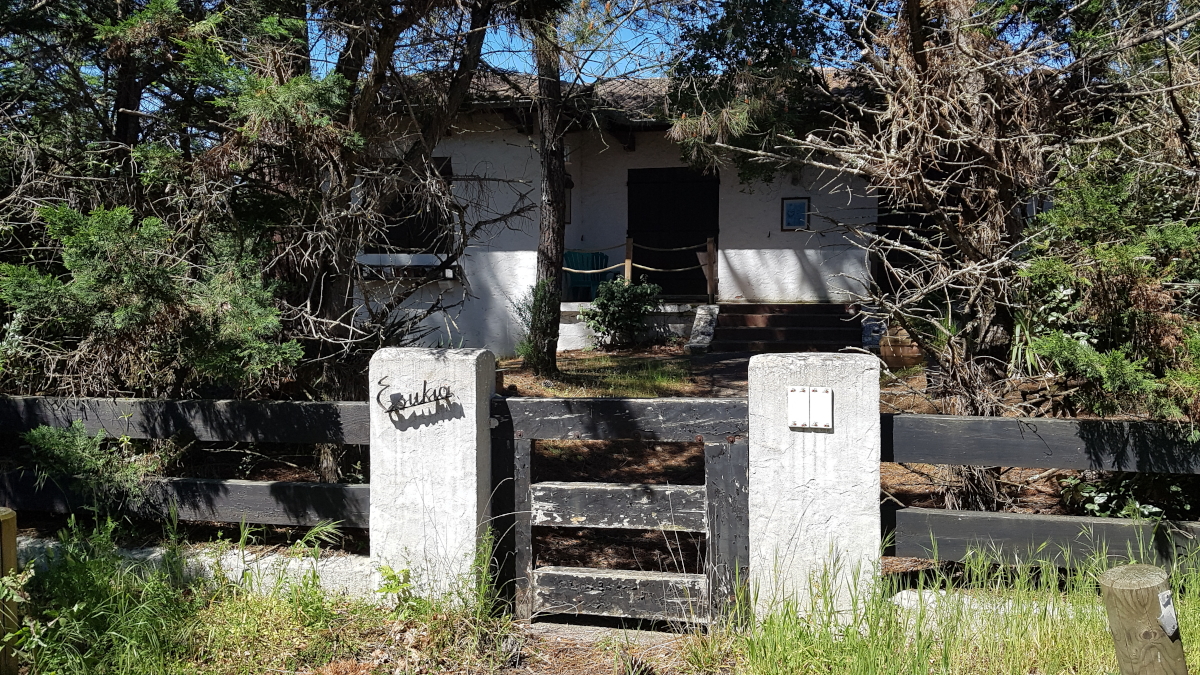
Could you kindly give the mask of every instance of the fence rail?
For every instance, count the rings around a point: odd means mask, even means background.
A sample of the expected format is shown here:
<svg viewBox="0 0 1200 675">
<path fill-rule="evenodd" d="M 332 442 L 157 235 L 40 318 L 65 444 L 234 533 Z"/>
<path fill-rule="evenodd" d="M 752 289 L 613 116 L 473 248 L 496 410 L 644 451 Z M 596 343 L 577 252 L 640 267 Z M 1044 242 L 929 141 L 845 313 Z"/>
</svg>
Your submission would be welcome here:
<svg viewBox="0 0 1200 675">
<path fill-rule="evenodd" d="M 369 485 L 272 481 L 224 480 L 185 478 L 166 478 L 152 481 L 146 487 L 145 501 L 138 507 L 138 512 L 145 517 L 168 518 L 173 507 L 180 521 L 245 523 L 307 527 L 329 520 L 337 521 L 346 527 L 369 528 Z M 73 490 L 70 485 L 50 480 L 39 486 L 34 473 L 26 471 L 15 471 L 0 475 L 0 503 L 16 510 L 68 514 L 89 505 L 90 497 Z"/>
<path fill-rule="evenodd" d="M 1200 443 L 1189 441 L 1189 428 L 1177 424 L 1125 421 L 995 418 L 883 414 L 880 458 L 884 461 L 1191 474 L 1200 473 Z M 203 441 L 369 444 L 368 402 L 301 402 L 0 397 L 0 443 L 12 443 L 16 435 L 40 425 L 64 426 L 81 419 L 89 431 L 134 438 L 188 437 Z M 495 398 L 493 404 L 496 484 L 513 475 L 513 443 L 531 440 L 636 438 L 665 442 L 703 442 L 708 459 L 746 450 L 748 404 L 746 399 L 565 399 Z M 993 548 L 1015 558 L 1037 555 L 1079 559 L 1091 551 L 1106 549 L 1116 555 L 1149 547 L 1159 552 L 1200 538 L 1200 523 L 1173 523 L 1161 526 L 1115 519 L 906 508 L 885 516 L 885 527 L 895 535 L 895 555 L 957 559 L 972 547 Z M 642 527 L 696 531 L 720 527 L 713 544 L 726 548 L 716 557 L 731 560 L 741 557 L 745 488 L 731 478 L 721 487 L 722 468 L 712 471 L 707 491 L 701 486 L 608 486 L 604 484 L 542 483 L 528 486 L 537 515 L 534 524 L 585 518 L 589 527 Z M 369 485 L 170 478 L 151 484 L 144 513 L 164 517 L 173 503 L 181 520 L 310 526 L 328 518 L 352 527 L 369 527 Z M 0 474 L 0 504 L 22 510 L 65 513 L 86 503 L 86 498 L 51 482 L 37 489 L 31 473 Z M 722 504 L 726 518 L 715 518 L 711 510 Z M 512 511 L 513 504 L 497 504 L 496 509 Z M 606 517 L 624 511 L 625 521 Z"/>
<path fill-rule="evenodd" d="M 1189 441 L 1190 427 L 1168 422 L 1140 422 L 1074 419 L 969 417 L 900 414 L 882 416 L 882 461 L 1041 468 L 1086 469 L 1155 473 L 1200 473 L 1200 443 Z"/>
<path fill-rule="evenodd" d="M 367 402 L 312 402 L 221 400 L 172 400 L 119 398 L 0 397 L 0 437 L 11 437 L 41 425 L 64 427 L 76 420 L 82 421 L 89 432 L 103 431 L 110 436 L 125 436 L 137 439 L 164 439 L 182 435 L 201 441 L 288 443 L 313 443 L 369 444 L 369 412 Z"/>
<path fill-rule="evenodd" d="M 514 438 L 558 440 L 642 439 L 669 442 L 733 442 L 738 438 L 744 438 L 748 429 L 748 403 L 746 398 L 668 398 L 646 399 L 584 398 L 510 398 L 495 400 L 492 411 L 493 417 L 511 417 Z"/>
<path fill-rule="evenodd" d="M 1009 561 L 1048 560 L 1065 566 L 1081 562 L 1096 553 L 1120 557 L 1137 557 L 1143 552 L 1167 560 L 1174 551 L 1195 546 L 1200 533 L 1200 522 L 1179 522 L 1159 523 L 1111 518 L 947 510 L 909 507 L 901 509 L 889 509 L 885 516 L 885 526 L 889 515 L 894 519 L 894 556 L 963 560 L 971 550 L 994 553 Z"/>
</svg>

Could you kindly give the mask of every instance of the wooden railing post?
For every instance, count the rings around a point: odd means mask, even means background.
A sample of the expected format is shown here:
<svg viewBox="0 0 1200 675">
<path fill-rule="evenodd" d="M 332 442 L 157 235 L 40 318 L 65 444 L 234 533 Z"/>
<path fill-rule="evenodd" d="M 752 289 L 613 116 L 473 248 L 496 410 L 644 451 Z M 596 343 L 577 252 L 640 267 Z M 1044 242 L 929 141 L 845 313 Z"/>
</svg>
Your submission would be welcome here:
<svg viewBox="0 0 1200 675">
<path fill-rule="evenodd" d="M 0 508 L 0 577 L 16 572 L 17 564 L 16 533 L 17 527 L 15 511 L 5 508 Z M 18 675 L 18 664 L 11 646 L 2 643 L 5 636 L 16 631 L 18 627 L 16 602 L 2 602 L 0 606 L 0 675 Z"/>
<path fill-rule="evenodd" d="M 1107 614 L 1110 632 L 1114 640 L 1119 667 L 1122 675 L 1186 675 L 1188 671 L 1177 617 L 1166 571 L 1154 566 L 1137 564 L 1113 568 L 1101 574 L 1098 580 Z"/>
<path fill-rule="evenodd" d="M 717 271 L 715 242 L 714 238 L 708 237 L 706 244 L 707 258 L 706 256 L 708 291 L 708 300 L 709 304 L 714 304 L 717 293 L 717 282 L 716 273 Z"/>
<path fill-rule="evenodd" d="M 627 238 L 626 241 L 624 267 L 624 273 L 627 283 L 631 283 L 633 279 L 632 275 L 633 273 L 632 261 L 633 257 L 633 238 Z"/>
</svg>

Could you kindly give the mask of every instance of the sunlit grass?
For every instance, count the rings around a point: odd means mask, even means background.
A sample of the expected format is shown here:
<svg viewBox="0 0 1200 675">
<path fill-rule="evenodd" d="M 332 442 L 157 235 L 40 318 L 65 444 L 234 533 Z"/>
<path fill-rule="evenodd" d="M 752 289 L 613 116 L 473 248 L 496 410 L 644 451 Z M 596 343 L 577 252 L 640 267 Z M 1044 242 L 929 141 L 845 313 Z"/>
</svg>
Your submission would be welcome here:
<svg viewBox="0 0 1200 675">
<path fill-rule="evenodd" d="M 559 358 L 560 375 L 555 378 L 539 378 L 526 371 L 516 369 L 517 361 L 502 363 L 502 367 L 514 368 L 506 376 L 506 382 L 517 384 L 520 395 L 551 397 L 606 397 L 639 398 L 696 395 L 699 388 L 693 379 L 689 359 L 683 356 L 629 356 L 590 352 Z"/>
<path fill-rule="evenodd" d="M 503 639 L 512 632 L 510 619 L 500 612 L 487 565 L 477 561 L 472 575 L 448 596 L 437 599 L 416 598 L 401 589 L 384 598 L 360 599 L 336 596 L 323 591 L 314 572 L 299 579 L 277 575 L 231 583 L 221 573 L 209 578 L 191 576 L 176 546 L 168 546 L 162 558 L 133 560 L 123 557 L 114 544 L 112 523 L 87 532 L 73 525 L 63 533 L 59 547 L 43 569 L 8 578 L 1 588 L 18 591 L 26 621 L 15 642 L 20 659 L 32 672 L 60 675 L 146 675 L 181 674 L 244 675 L 273 672 L 330 675 L 405 672 L 438 672 L 466 667 L 472 673 L 496 672 L 504 661 Z M 308 537 L 294 548 L 297 555 L 319 554 L 319 538 Z M 491 550 L 484 546 L 479 561 L 490 560 Z"/>
<path fill-rule="evenodd" d="M 966 563 L 942 567 L 909 584 L 900 576 L 884 577 L 871 588 L 856 590 L 844 614 L 812 610 L 831 600 L 831 590 L 818 579 L 814 599 L 804 607 L 786 603 L 749 628 L 721 627 L 691 634 L 683 643 L 683 659 L 694 673 L 734 672 L 749 675 L 835 674 L 858 675 L 955 675 L 1106 674 L 1119 672 L 1096 580 L 1101 572 L 1119 562 L 1097 557 L 1067 570 L 1048 564 L 1000 565 L 989 555 L 973 555 Z M 1174 566 L 1171 580 L 1188 660 L 1194 670 L 1200 663 L 1200 641 L 1188 638 L 1200 635 L 1200 561 L 1193 557 Z M 903 591 L 907 601 L 902 608 L 896 598 Z"/>
</svg>

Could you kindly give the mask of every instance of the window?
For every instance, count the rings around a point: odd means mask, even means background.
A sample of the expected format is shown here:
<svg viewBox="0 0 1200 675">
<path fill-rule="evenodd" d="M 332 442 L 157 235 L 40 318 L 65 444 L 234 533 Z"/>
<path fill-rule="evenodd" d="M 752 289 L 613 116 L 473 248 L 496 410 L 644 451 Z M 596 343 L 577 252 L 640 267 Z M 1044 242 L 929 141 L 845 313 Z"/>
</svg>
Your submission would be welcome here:
<svg viewBox="0 0 1200 675">
<path fill-rule="evenodd" d="M 407 253 L 449 253 L 451 241 L 448 236 L 446 214 L 430 210 L 427 202 L 414 192 L 406 192 L 399 195 L 382 213 L 387 223 L 385 246 L 368 246 L 365 253 L 377 253 L 401 251 Z M 433 161 L 438 175 L 449 182 L 454 174 L 450 157 L 433 157 Z"/>
<path fill-rule="evenodd" d="M 808 216 L 809 206 L 809 198 L 786 198 L 782 200 L 782 231 L 797 231 L 810 229 Z"/>
</svg>

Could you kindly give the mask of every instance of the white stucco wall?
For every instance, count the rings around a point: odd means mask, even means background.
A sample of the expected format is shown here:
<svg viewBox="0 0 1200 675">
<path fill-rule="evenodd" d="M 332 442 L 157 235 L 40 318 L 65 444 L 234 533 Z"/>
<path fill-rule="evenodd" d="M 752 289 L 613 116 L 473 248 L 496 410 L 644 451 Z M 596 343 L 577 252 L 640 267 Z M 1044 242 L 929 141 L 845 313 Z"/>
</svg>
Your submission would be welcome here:
<svg viewBox="0 0 1200 675">
<path fill-rule="evenodd" d="M 780 174 L 771 182 L 741 183 L 732 165 L 720 173 L 718 292 L 720 302 L 847 302 L 869 272 L 866 254 L 848 240 L 844 225 L 873 222 L 876 212 L 876 200 L 863 181 L 806 168 L 799 176 Z M 629 169 L 684 167 L 678 147 L 661 132 L 638 132 L 635 151 L 627 151 L 608 134 L 585 132 L 571 135 L 571 155 L 568 168 L 577 187 L 573 192 L 573 217 L 567 231 L 567 248 L 592 249 L 609 246 L 610 264 L 622 259 L 628 216 L 627 179 Z M 783 232 L 781 226 L 782 198 L 809 197 L 811 232 Z"/>
<path fill-rule="evenodd" d="M 453 134 L 442 141 L 434 153 L 437 157 L 450 157 L 455 175 L 454 192 L 461 202 L 468 205 L 467 218 L 472 222 L 496 219 L 518 208 L 531 205 L 535 208 L 523 215 L 488 227 L 468 248 L 460 262 L 465 282 L 453 281 L 450 289 L 429 288 L 412 301 L 414 306 L 429 302 L 440 293 L 445 303 L 462 304 L 426 322 L 437 331 L 424 341 L 430 346 L 487 348 L 500 355 L 513 354 L 521 331 L 513 312 L 513 304 L 533 286 L 536 275 L 537 220 L 536 205 L 539 198 L 540 167 L 536 149 L 531 138 L 514 130 L 497 117 L 468 118 Z"/>
<path fill-rule="evenodd" d="M 862 180 L 806 168 L 799 176 L 781 175 L 772 183 L 741 184 L 733 177 L 722 177 L 720 208 L 720 248 L 718 252 L 718 292 L 721 302 L 850 302 L 854 292 L 861 292 L 869 271 L 867 253 L 851 242 L 845 224 L 859 225 L 872 222 L 876 214 L 876 200 Z M 809 197 L 809 220 L 812 231 L 782 231 L 782 199 Z"/>
<path fill-rule="evenodd" d="M 488 516 L 491 493 L 490 403 L 495 381 L 495 357 L 483 349 L 405 349 L 376 350 L 369 364 L 371 461 L 370 550 L 372 563 L 410 571 L 421 592 L 442 595 L 467 577 Z"/>
<path fill-rule="evenodd" d="M 861 182 L 815 171 L 780 175 L 771 183 L 742 184 L 732 166 L 721 173 L 720 193 L 718 274 L 720 302 L 843 302 L 851 300 L 856 280 L 865 278 L 868 270 L 866 254 L 850 244 L 838 224 L 871 222 L 875 216 L 875 200 Z M 537 214 L 535 208 L 524 215 L 490 227 L 470 246 L 461 262 L 467 284 L 456 281 L 427 288 L 411 302 L 415 306 L 441 295 L 445 302 L 463 304 L 430 322 L 437 331 L 424 342 L 431 346 L 488 348 L 501 355 L 512 354 L 521 335 L 512 305 L 532 287 L 536 275 Z M 573 181 L 571 218 L 566 235 L 567 249 L 606 249 L 611 265 L 623 259 L 628 207 L 627 175 L 630 169 L 684 167 L 678 148 L 660 131 L 637 133 L 635 150 L 629 152 L 611 135 L 589 130 L 568 135 L 568 169 Z M 464 203 L 473 205 L 467 212 L 471 220 L 491 220 L 522 205 L 536 205 L 539 198 L 540 167 L 534 137 L 518 132 L 498 116 L 480 115 L 467 118 L 435 151 L 435 156 L 450 156 L 456 176 L 454 191 Z M 809 197 L 812 232 L 781 231 L 781 198 Z M 588 341 L 580 327 L 569 323 L 561 349 L 578 348 Z"/>
</svg>

